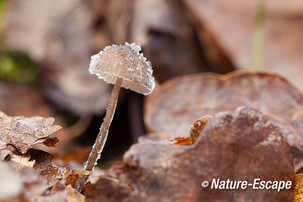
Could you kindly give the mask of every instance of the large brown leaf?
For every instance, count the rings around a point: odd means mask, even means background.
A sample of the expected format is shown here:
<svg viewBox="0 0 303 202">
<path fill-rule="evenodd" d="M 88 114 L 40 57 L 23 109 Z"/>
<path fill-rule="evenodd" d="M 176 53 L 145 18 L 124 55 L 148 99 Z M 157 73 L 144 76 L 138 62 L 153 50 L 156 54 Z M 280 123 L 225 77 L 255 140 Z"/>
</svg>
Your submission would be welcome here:
<svg viewBox="0 0 303 202">
<path fill-rule="evenodd" d="M 263 180 L 294 181 L 294 176 L 291 149 L 285 138 L 281 129 L 259 111 L 248 108 L 239 107 L 235 112 L 218 113 L 207 124 L 197 142 L 191 146 L 181 145 L 171 145 L 160 142 L 144 142 L 133 145 L 123 158 L 124 164 L 115 165 L 112 169 L 112 176 L 120 178 L 121 183 L 108 183 L 108 187 L 100 186 L 105 179 L 101 177 L 98 183 L 88 188 L 87 199 L 91 201 L 101 199 L 125 201 L 135 200 L 140 201 L 229 201 L 292 201 L 293 190 L 287 189 L 277 192 L 277 190 L 254 190 L 250 187 L 244 190 L 221 190 L 201 187 L 201 183 L 206 180 L 212 183 L 212 179 L 231 180 L 246 180 L 251 183 L 256 178 Z M 135 191 L 129 191 L 125 188 L 129 183 Z M 111 192 L 116 193 L 112 195 L 105 194 Z M 89 190 L 95 191 L 98 195 Z M 120 192 L 119 196 L 116 192 Z"/>
<path fill-rule="evenodd" d="M 204 38 L 204 42 L 212 49 L 217 46 L 219 52 L 223 51 L 237 68 L 242 69 L 251 69 L 251 60 L 253 43 L 253 38 L 255 22 L 255 17 L 258 1 L 248 1 L 234 0 L 230 1 L 220 0 L 183 0 L 189 12 L 193 17 L 198 27 L 202 27 L 200 34 L 201 38 Z M 299 0 L 284 1 L 280 0 L 265 0 L 265 10 L 264 33 L 262 57 L 263 61 L 262 69 L 268 71 L 272 71 L 283 75 L 294 83 L 298 87 L 303 91 L 303 83 L 301 77 L 303 71 L 302 67 L 303 59 L 302 39 L 303 29 L 302 21 L 303 17 L 303 3 Z M 205 50 L 207 54 L 211 50 Z"/>
<path fill-rule="evenodd" d="M 172 137 L 184 136 L 188 134 L 191 124 L 201 116 L 206 114 L 213 115 L 220 111 L 228 111 L 232 110 L 237 106 L 246 106 L 258 109 L 271 116 L 274 121 L 287 131 L 285 134 L 292 134 L 286 138 L 292 141 L 300 141 L 303 137 L 303 115 L 302 111 L 303 103 L 303 95 L 287 81 L 278 75 L 266 73 L 244 73 L 233 73 L 223 76 L 212 74 L 197 74 L 180 77 L 168 81 L 161 86 L 161 90 L 155 92 L 147 98 L 145 106 L 145 123 L 148 129 L 153 132 L 163 132 L 168 134 Z M 297 131 L 293 131 L 292 127 Z"/>
<path fill-rule="evenodd" d="M 37 117 L 33 117 L 25 118 L 27 117 L 18 116 L 12 117 L 7 115 L 0 111 L 0 141 L 5 143 L 7 146 L 12 145 L 17 148 L 20 152 L 25 153 L 35 145 L 41 143 L 42 143 L 50 138 L 52 138 L 51 135 L 56 132 L 61 128 L 59 125 L 53 125 L 54 121 L 54 118 L 44 118 L 36 116 Z"/>
</svg>

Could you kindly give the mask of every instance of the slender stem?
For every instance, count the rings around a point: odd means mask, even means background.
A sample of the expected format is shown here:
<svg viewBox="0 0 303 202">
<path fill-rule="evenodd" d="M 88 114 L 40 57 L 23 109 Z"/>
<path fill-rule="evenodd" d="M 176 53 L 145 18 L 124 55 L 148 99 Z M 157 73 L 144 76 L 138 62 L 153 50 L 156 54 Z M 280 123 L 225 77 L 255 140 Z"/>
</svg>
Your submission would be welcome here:
<svg viewBox="0 0 303 202">
<path fill-rule="evenodd" d="M 94 168 L 97 163 L 97 162 L 101 156 L 101 154 L 108 136 L 108 131 L 114 115 L 116 107 L 120 89 L 122 82 L 122 78 L 117 78 L 116 82 L 112 91 L 108 107 L 107 108 L 105 117 L 102 124 L 100 128 L 100 130 L 95 142 L 94 146 L 93 146 L 88 158 L 84 165 L 84 169 L 87 171 L 93 171 Z M 83 176 L 78 182 L 75 186 L 78 191 L 81 191 L 87 180 L 88 180 L 89 176 Z"/>
<path fill-rule="evenodd" d="M 258 3 L 256 11 L 256 17 L 254 29 L 253 43 L 252 54 L 252 65 L 251 67 L 252 71 L 260 71 L 262 67 L 262 58 L 263 46 L 264 36 L 265 16 L 265 1 L 263 0 L 259 0 Z"/>
</svg>

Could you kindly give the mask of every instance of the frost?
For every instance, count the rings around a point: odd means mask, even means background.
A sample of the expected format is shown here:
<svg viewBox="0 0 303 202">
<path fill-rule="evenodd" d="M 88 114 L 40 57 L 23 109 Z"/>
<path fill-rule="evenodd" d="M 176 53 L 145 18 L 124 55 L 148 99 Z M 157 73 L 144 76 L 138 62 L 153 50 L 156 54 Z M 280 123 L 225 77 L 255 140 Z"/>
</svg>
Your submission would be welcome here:
<svg viewBox="0 0 303 202">
<path fill-rule="evenodd" d="M 259 143 L 264 146 L 271 145 L 278 145 L 281 140 L 281 137 L 279 136 L 274 135 L 276 134 L 269 134 L 267 138 L 267 140 L 266 138 L 263 142 Z"/>
<path fill-rule="evenodd" d="M 89 70 L 91 74 L 96 74 L 99 79 L 104 79 L 107 83 L 114 84 L 118 78 L 122 78 L 124 82 L 122 82 L 122 87 L 132 90 L 145 95 L 151 94 L 155 87 L 155 81 L 152 75 L 153 72 L 151 63 L 140 53 L 141 49 L 140 44 L 136 43 L 132 43 L 130 44 L 126 42 L 125 45 L 118 45 L 106 46 L 103 51 L 100 51 L 99 53 L 92 56 L 91 59 Z"/>
<path fill-rule="evenodd" d="M 132 43 L 130 44 L 126 42 L 125 44 L 126 46 L 130 46 L 131 48 L 132 49 L 139 54 L 140 50 L 141 52 L 141 47 L 139 43 Z"/>
</svg>

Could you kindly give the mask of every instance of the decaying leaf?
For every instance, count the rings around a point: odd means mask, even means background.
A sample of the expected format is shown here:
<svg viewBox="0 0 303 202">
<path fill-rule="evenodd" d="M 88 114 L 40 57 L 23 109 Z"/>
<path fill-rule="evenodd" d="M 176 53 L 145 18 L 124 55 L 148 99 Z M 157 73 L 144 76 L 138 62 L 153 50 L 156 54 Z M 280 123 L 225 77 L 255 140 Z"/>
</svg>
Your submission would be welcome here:
<svg viewBox="0 0 303 202">
<path fill-rule="evenodd" d="M 65 186 L 65 185 L 60 183 L 56 183 L 53 187 L 51 191 L 46 194 L 44 194 L 41 196 L 36 196 L 32 197 L 32 201 L 38 202 L 53 201 L 67 201 L 80 202 L 84 202 L 85 200 L 84 196 L 70 186 Z"/>
<path fill-rule="evenodd" d="M 52 160 L 53 156 L 46 152 L 41 150 L 31 149 L 29 151 L 24 154 L 19 153 L 21 152 L 16 151 L 8 157 L 6 157 L 6 159 L 10 164 L 10 166 L 15 169 L 13 170 L 21 171 L 25 168 L 29 168 L 34 169 L 36 173 L 40 174 L 48 185 L 53 185 L 58 182 L 62 181 L 64 183 L 72 172 L 72 169 L 68 166 L 62 166 L 62 167 L 54 165 L 51 160 Z"/>
<path fill-rule="evenodd" d="M 32 168 L 33 168 L 35 164 L 35 160 L 31 160 L 31 156 L 27 153 L 23 154 L 16 155 L 18 154 L 13 154 L 10 156 L 10 160 L 11 166 L 13 163 L 13 167 L 17 170 L 20 170 L 25 167 Z"/>
<path fill-rule="evenodd" d="M 213 40 L 203 41 L 213 48 L 215 46 L 225 53 L 231 61 L 237 68 L 244 69 L 251 69 L 251 59 L 253 43 L 253 38 L 257 5 L 259 1 L 247 1 L 235 0 L 231 1 L 217 0 L 207 0 L 203 1 L 195 0 L 184 0 L 183 2 L 197 24 L 197 26 L 202 27 L 200 34 L 201 38 L 206 35 L 210 35 L 207 37 Z M 265 7 L 265 14 L 263 48 L 264 47 L 262 58 L 263 62 L 262 69 L 268 71 L 272 71 L 283 75 L 294 83 L 298 87 L 303 90 L 303 83 L 301 77 L 303 71 L 302 66 L 303 58 L 302 60 L 303 49 L 301 48 L 303 31 L 302 18 L 302 11 L 303 5 L 302 1 L 295 0 L 291 1 L 271 0 L 264 1 Z"/>
<path fill-rule="evenodd" d="M 4 142 L 8 145 L 12 145 L 18 149 L 22 153 L 26 152 L 36 144 L 42 143 L 61 128 L 59 125 L 53 125 L 54 121 L 54 118 L 31 117 L 27 118 L 26 117 L 18 116 L 12 117 L 7 115 L 0 111 L 0 141 Z"/>
<path fill-rule="evenodd" d="M 33 168 L 39 173 L 47 169 L 52 166 L 52 162 L 51 161 L 53 157 L 52 155 L 44 151 L 35 149 L 30 149 L 26 154 L 30 155 L 31 160 L 35 161 Z"/>
<path fill-rule="evenodd" d="M 112 178 L 101 177 L 97 182 L 89 187 L 85 192 L 86 201 L 90 202 L 99 201 L 126 201 L 130 199 L 140 201 L 140 199 L 135 195 L 131 196 L 133 191 L 131 190 L 127 184 L 121 183 L 121 181 L 116 179 Z"/>
<path fill-rule="evenodd" d="M 79 179 L 83 176 L 88 176 L 92 173 L 90 171 L 80 170 L 72 170 L 72 171 L 66 180 L 65 184 L 68 185 L 70 185 L 75 188 L 76 187 L 76 183 L 78 179 Z"/>
<path fill-rule="evenodd" d="M 300 141 L 303 136 L 303 94 L 284 79 L 277 75 L 268 73 L 242 73 L 236 72 L 222 76 L 211 74 L 196 74 L 175 78 L 166 82 L 161 86 L 161 90 L 155 92 L 147 98 L 145 105 L 145 113 L 144 117 L 147 128 L 152 132 L 160 132 L 168 134 L 172 137 L 185 136 L 188 132 L 192 123 L 202 115 L 213 115 L 221 111 L 229 111 L 234 110 L 236 106 L 246 106 L 258 109 L 271 116 L 280 127 L 284 127 L 287 132 L 283 134 L 292 134 L 287 138 L 292 141 Z M 295 129 L 296 132 L 291 131 Z"/>
<path fill-rule="evenodd" d="M 294 199 L 293 201 L 295 202 L 299 202 L 303 200 L 303 175 L 302 173 L 300 174 L 296 174 L 295 177 L 295 186 Z"/>
<path fill-rule="evenodd" d="M 48 184 L 53 184 L 59 181 L 63 181 L 63 182 L 67 179 L 71 172 L 71 169 L 67 166 L 61 167 L 53 166 L 53 165 L 40 172 L 40 175 L 46 178 Z"/>
<path fill-rule="evenodd" d="M 293 189 L 284 189 L 279 192 L 276 190 L 254 190 L 250 187 L 242 190 L 223 190 L 207 188 L 202 188 L 201 183 L 206 180 L 211 184 L 213 179 L 229 180 L 245 180 L 252 183 L 255 178 L 259 178 L 265 180 L 291 181 L 293 187 L 294 174 L 293 169 L 293 160 L 291 149 L 281 129 L 259 111 L 249 108 L 240 107 L 235 111 L 216 114 L 207 124 L 197 142 L 192 145 L 171 145 L 160 142 L 144 142 L 133 145 L 123 158 L 124 164 L 116 165 L 112 169 L 112 173 L 118 173 L 115 175 L 121 181 L 121 185 L 130 185 L 135 189 L 131 194 L 121 191 L 121 196 L 116 194 L 109 196 L 105 194 L 105 189 L 109 193 L 119 192 L 120 188 L 116 185 L 109 183 L 107 187 L 101 186 L 100 189 L 94 190 L 95 194 L 87 194 L 88 200 L 96 200 L 106 196 L 108 200 L 130 201 L 134 200 L 150 201 L 252 201 L 292 201 Z M 88 190 L 92 189 L 98 187 L 92 185 Z M 96 193 L 100 193 L 98 197 Z"/>
</svg>

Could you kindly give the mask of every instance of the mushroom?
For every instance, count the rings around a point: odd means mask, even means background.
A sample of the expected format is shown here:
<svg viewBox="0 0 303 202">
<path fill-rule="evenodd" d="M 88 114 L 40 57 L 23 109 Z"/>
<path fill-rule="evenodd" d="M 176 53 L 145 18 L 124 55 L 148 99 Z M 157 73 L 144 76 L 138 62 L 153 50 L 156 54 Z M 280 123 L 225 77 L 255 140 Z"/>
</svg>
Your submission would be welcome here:
<svg viewBox="0 0 303 202">
<path fill-rule="evenodd" d="M 100 157 L 107 138 L 108 132 L 115 110 L 119 93 L 121 87 L 132 90 L 145 95 L 151 94 L 155 87 L 155 81 L 152 75 L 152 67 L 150 62 L 140 53 L 141 49 L 140 44 L 134 43 L 130 44 L 126 42 L 125 45 L 114 45 L 105 47 L 103 51 L 101 51 L 97 54 L 92 56 L 89 70 L 91 74 L 96 74 L 101 79 L 105 80 L 107 83 L 114 84 L 109 103 L 103 123 L 100 128 L 99 134 L 98 135 L 87 160 L 84 165 L 84 169 L 88 171 L 92 171 L 97 163 L 97 162 Z"/>
</svg>

